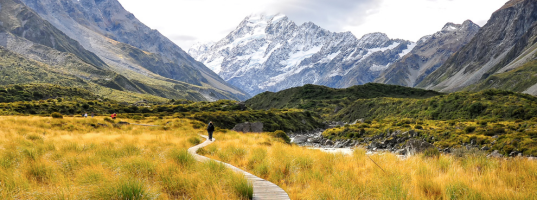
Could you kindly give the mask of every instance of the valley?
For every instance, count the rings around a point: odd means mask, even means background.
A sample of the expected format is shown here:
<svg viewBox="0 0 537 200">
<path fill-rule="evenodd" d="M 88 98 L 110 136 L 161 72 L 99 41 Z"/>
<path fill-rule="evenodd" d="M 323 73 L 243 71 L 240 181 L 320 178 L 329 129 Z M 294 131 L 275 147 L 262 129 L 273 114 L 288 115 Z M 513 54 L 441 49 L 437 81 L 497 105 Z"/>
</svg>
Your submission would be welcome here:
<svg viewBox="0 0 537 200">
<path fill-rule="evenodd" d="M 367 17 L 351 23 L 349 19 L 328 22 L 308 15 L 319 22 L 305 21 L 289 8 L 281 12 L 254 12 L 226 29 L 211 23 L 237 16 L 215 16 L 211 13 L 206 16 L 210 21 L 188 17 L 189 22 L 176 18 L 177 12 L 152 13 L 152 17 L 166 17 L 168 28 L 141 23 L 151 18 L 134 16 L 117 0 L 0 0 L 0 199 L 264 199 L 451 199 L 537 199 L 537 0 L 512 0 L 492 13 L 488 21 L 460 20 L 461 23 L 447 22 L 415 41 L 396 38 L 382 32 L 357 33 L 347 30 L 373 19 Z M 168 31 L 188 32 L 191 20 L 202 31 L 224 35 L 212 42 L 197 43 L 187 50 L 180 47 L 178 41 L 189 43 L 207 36 L 172 34 Z M 363 5 L 353 15 L 374 16 L 375 8 L 384 4 Z M 346 6 L 357 2 L 319 2 L 310 4 Z M 204 137 L 210 132 L 209 121 L 214 125 L 214 141 Z M 178 2 L 182 7 L 195 6 L 194 2 Z M 422 15 L 420 20 L 407 22 L 427 25 Z M 419 32 L 405 27 L 397 31 Z M 305 3 L 296 1 L 291 7 Z M 154 6 L 163 2 L 149 2 Z"/>
</svg>

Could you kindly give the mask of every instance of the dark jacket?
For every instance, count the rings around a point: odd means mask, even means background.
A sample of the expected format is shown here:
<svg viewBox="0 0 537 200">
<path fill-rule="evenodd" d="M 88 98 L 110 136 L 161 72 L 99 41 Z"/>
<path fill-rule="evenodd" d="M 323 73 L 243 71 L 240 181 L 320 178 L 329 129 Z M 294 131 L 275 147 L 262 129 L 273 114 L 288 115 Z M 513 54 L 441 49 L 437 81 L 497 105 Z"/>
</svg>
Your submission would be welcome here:
<svg viewBox="0 0 537 200">
<path fill-rule="evenodd" d="M 212 132 L 214 132 L 214 128 L 215 129 L 213 124 L 211 123 L 210 122 L 207 128 L 207 131 Z"/>
</svg>

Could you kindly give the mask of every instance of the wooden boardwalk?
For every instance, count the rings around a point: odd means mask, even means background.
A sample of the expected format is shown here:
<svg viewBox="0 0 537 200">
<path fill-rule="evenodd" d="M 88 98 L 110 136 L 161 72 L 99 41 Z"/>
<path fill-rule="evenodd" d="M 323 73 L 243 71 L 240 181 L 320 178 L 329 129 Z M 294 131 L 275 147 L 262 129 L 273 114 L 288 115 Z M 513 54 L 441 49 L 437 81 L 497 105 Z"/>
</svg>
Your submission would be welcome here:
<svg viewBox="0 0 537 200">
<path fill-rule="evenodd" d="M 253 200 L 290 200 L 288 194 L 282 189 L 278 186 L 266 180 L 260 178 L 227 163 L 215 160 L 216 161 L 222 163 L 227 167 L 237 172 L 243 173 L 246 178 L 253 184 Z M 210 144 L 216 140 L 213 137 L 213 141 L 206 140 L 206 141 L 196 146 L 192 147 L 188 149 L 189 153 L 193 155 L 197 161 L 203 162 L 211 159 L 197 154 L 197 150 Z M 207 136 L 201 136 L 203 137 L 207 139 Z"/>
</svg>

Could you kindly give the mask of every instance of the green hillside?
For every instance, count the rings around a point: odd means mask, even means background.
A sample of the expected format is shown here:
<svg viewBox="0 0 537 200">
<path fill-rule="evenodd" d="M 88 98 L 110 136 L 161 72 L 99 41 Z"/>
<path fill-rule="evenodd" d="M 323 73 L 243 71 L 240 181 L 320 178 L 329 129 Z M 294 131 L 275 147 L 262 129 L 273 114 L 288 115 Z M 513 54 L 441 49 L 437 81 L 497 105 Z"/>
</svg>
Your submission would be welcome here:
<svg viewBox="0 0 537 200">
<path fill-rule="evenodd" d="M 440 95 L 441 93 L 429 90 L 425 90 L 392 85 L 388 85 L 373 83 L 369 83 L 364 85 L 359 85 L 343 89 L 336 89 L 323 86 L 313 85 L 306 85 L 301 87 L 297 87 L 281 91 L 276 93 L 270 92 L 266 92 L 258 95 L 246 101 L 247 106 L 253 109 L 269 109 L 274 108 L 278 109 L 289 108 L 307 109 L 323 115 L 326 117 L 336 112 L 352 103 L 356 100 L 361 99 L 367 99 L 381 97 L 408 98 L 425 98 Z"/>
<path fill-rule="evenodd" d="M 476 93 L 460 92 L 437 96 L 424 99 L 400 98 L 392 98 L 386 97 L 370 99 L 360 99 L 347 106 L 332 117 L 336 120 L 351 121 L 359 119 L 407 118 L 441 120 L 489 118 L 492 119 L 518 119 L 527 120 L 537 116 L 537 97 L 525 94 L 511 92 L 498 90 L 488 90 Z"/>
</svg>

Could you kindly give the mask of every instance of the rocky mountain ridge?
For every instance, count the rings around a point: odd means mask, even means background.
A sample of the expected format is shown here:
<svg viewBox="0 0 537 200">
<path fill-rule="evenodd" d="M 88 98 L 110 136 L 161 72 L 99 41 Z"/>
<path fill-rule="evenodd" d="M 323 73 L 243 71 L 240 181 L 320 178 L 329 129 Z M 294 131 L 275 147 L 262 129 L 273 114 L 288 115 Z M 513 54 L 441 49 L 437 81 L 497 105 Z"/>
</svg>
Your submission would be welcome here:
<svg viewBox="0 0 537 200">
<path fill-rule="evenodd" d="M 420 83 L 423 79 L 438 68 L 452 55 L 473 39 L 475 35 L 479 31 L 480 27 L 469 20 L 468 20 L 461 24 L 447 23 L 441 30 L 431 35 L 422 37 L 417 43 L 416 47 L 408 54 L 401 59 L 389 66 L 389 68 L 383 72 L 375 82 L 379 83 L 392 84 L 404 86 L 413 87 Z"/>
<path fill-rule="evenodd" d="M 176 45 L 157 31 L 149 28 L 142 23 L 131 13 L 125 10 L 117 0 L 23 0 L 22 2 L 35 11 L 41 17 L 70 37 L 78 42 L 85 48 L 96 55 L 115 72 L 132 81 L 147 86 L 141 92 L 169 98 L 177 98 L 184 94 L 192 94 L 197 93 L 204 96 L 205 100 L 228 99 L 244 99 L 249 98 L 247 94 L 223 81 L 220 77 L 200 63 L 196 61 Z"/>
<path fill-rule="evenodd" d="M 475 90 L 490 88 L 499 88 L 512 90 L 520 92 L 526 91 L 531 94 L 537 94 L 537 90 L 532 92 L 528 91 L 533 85 L 537 84 L 537 80 L 532 79 L 532 75 L 536 72 L 533 69 L 531 73 L 526 73 L 525 79 L 515 78 L 518 80 L 510 79 L 516 77 L 514 74 L 508 77 L 502 77 L 503 81 L 495 82 L 489 78 L 497 79 L 507 72 L 521 67 L 535 58 L 536 55 L 534 39 L 537 36 L 535 30 L 537 18 L 537 0 L 513 0 L 508 2 L 500 9 L 493 13 L 489 21 L 481 28 L 472 41 L 467 44 L 446 61 L 443 65 L 422 81 L 417 87 L 432 89 L 449 92 L 466 89 Z"/>
<path fill-rule="evenodd" d="M 275 15 L 254 15 L 246 17 L 235 30 L 221 40 L 215 43 L 195 45 L 188 52 L 197 60 L 203 63 L 220 75 L 223 79 L 253 95 L 266 91 L 277 91 L 307 84 L 316 84 L 339 88 L 371 82 L 390 64 L 396 61 L 414 48 L 415 44 L 409 41 L 389 38 L 384 33 L 374 33 L 365 35 L 359 39 L 349 32 L 336 33 L 323 29 L 311 22 L 297 25 L 286 16 L 281 14 Z"/>
</svg>

